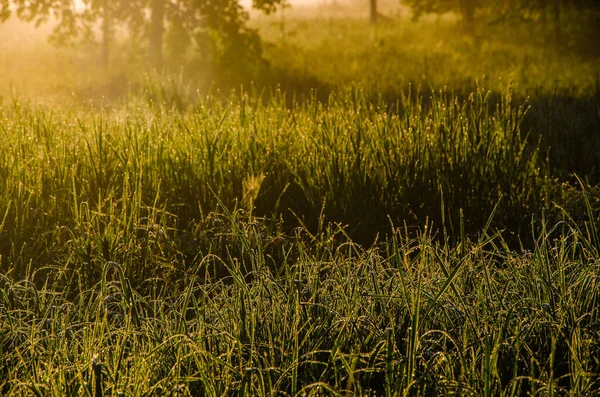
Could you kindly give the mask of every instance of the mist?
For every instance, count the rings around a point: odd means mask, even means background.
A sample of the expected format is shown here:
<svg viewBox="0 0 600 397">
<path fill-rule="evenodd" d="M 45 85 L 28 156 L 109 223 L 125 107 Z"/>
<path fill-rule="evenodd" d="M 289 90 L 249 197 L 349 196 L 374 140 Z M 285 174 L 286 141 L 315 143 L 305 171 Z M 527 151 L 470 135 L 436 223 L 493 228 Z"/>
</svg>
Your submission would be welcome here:
<svg viewBox="0 0 600 397">
<path fill-rule="evenodd" d="M 0 0 L 0 395 L 73 396 L 417 396 L 476 395 L 485 396 L 598 395 L 600 381 L 600 4 L 595 0 L 377 0 L 294 0 L 288 8 L 279 0 L 256 0 L 257 9 L 241 9 L 234 0 L 97 0 L 74 4 L 68 0 Z M 7 17 L 18 5 L 26 12 Z M 25 21 L 28 11 L 40 26 Z"/>
</svg>

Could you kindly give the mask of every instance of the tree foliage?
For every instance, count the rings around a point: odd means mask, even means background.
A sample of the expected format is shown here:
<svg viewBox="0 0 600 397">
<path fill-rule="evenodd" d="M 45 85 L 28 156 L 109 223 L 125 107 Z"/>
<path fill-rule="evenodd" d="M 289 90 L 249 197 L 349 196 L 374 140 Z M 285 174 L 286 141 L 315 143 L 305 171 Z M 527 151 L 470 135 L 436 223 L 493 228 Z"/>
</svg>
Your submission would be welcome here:
<svg viewBox="0 0 600 397">
<path fill-rule="evenodd" d="M 417 19 L 426 14 L 441 14 L 449 12 L 455 12 L 459 14 L 467 31 L 472 31 L 476 19 L 480 16 L 488 16 L 488 21 L 501 22 L 540 22 L 547 27 L 553 29 L 556 35 L 555 39 L 561 42 L 561 32 L 574 26 L 581 25 L 582 19 L 594 19 L 586 25 L 600 25 L 600 2 L 596 0 L 401 0 L 402 3 L 410 7 L 413 14 L 413 18 Z M 574 22 L 572 16 L 579 20 Z M 569 21 L 566 16 L 570 16 Z M 566 26 L 568 22 L 570 26 Z"/>
<path fill-rule="evenodd" d="M 147 45 L 150 61 L 158 67 L 162 62 L 162 52 L 165 44 L 174 46 L 173 51 L 185 52 L 193 48 L 211 51 L 211 55 L 216 59 L 232 58 L 235 54 L 241 57 L 258 53 L 260 48 L 257 34 L 246 26 L 248 14 L 239 3 L 239 0 L 84 0 L 77 8 L 74 0 L 0 0 L 0 22 L 10 17 L 13 12 L 22 20 L 40 25 L 52 19 L 57 22 L 52 39 L 61 45 L 67 41 L 93 37 L 95 28 L 100 27 L 104 51 L 108 51 L 116 26 L 124 27 L 132 37 L 143 39 Z M 287 0 L 254 0 L 253 7 L 266 13 L 272 13 Z"/>
<path fill-rule="evenodd" d="M 59 21 L 51 38 L 60 41 L 67 37 L 72 37 L 83 36 L 85 32 L 89 32 L 87 20 L 83 15 L 78 15 L 75 9 L 74 2 L 70 0 L 39 0 L 35 1 L 19 0 L 0 0 L 0 22 L 7 20 L 14 13 L 20 19 L 27 22 L 33 22 L 37 26 L 47 22 L 52 18 Z"/>
<path fill-rule="evenodd" d="M 433 13 L 437 14 L 441 14 L 453 11 L 459 12 L 467 28 L 471 28 L 476 10 L 484 5 L 485 0 L 403 0 L 402 2 L 411 8 L 415 19 L 420 17 L 424 14 L 429 14 Z"/>
</svg>

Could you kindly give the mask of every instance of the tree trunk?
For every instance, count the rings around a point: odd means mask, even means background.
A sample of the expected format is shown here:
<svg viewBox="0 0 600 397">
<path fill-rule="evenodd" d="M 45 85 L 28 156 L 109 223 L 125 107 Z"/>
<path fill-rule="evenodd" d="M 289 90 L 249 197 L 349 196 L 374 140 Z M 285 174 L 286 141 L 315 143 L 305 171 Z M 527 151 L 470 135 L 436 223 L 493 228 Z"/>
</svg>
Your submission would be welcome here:
<svg viewBox="0 0 600 397">
<path fill-rule="evenodd" d="M 150 41 L 149 50 L 149 59 L 151 66 L 159 70 L 163 67 L 163 45 L 164 27 L 165 5 L 165 0 L 152 0 Z"/>
<path fill-rule="evenodd" d="M 370 0 L 370 22 L 373 24 L 377 23 L 378 16 L 377 7 L 377 0 Z"/>
<path fill-rule="evenodd" d="M 554 3 L 554 18 L 555 32 L 555 36 L 556 44 L 560 44 L 561 42 L 561 1 L 559 0 L 555 0 Z"/>
<path fill-rule="evenodd" d="M 475 6 L 474 0 L 459 0 L 459 7 L 464 26 L 466 32 L 470 34 L 474 32 Z"/>
<path fill-rule="evenodd" d="M 104 68 L 108 70 L 109 63 L 110 49 L 111 33 L 111 15 L 109 5 L 109 0 L 103 0 L 103 14 L 102 33 L 101 56 L 101 61 Z"/>
<path fill-rule="evenodd" d="M 540 0 L 541 8 L 540 23 L 544 26 L 546 26 L 547 18 L 547 0 Z"/>
</svg>

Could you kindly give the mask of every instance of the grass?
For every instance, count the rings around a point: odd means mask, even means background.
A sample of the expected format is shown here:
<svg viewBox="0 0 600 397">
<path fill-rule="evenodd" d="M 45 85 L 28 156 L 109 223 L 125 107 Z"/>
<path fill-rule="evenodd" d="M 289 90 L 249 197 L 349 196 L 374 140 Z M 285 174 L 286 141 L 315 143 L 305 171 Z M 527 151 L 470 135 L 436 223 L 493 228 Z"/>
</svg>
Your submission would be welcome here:
<svg viewBox="0 0 600 397">
<path fill-rule="evenodd" d="M 132 78 L 130 72 L 84 73 L 78 66 L 50 67 L 38 83 L 19 74 L 13 65 L 0 66 L 24 81 L 0 91 L 0 274 L 0 395 L 83 395 L 313 395 L 595 395 L 600 385 L 598 161 L 598 98 L 593 55 L 577 63 L 566 58 L 573 48 L 539 49 L 538 42 L 517 44 L 499 27 L 474 40 L 451 34 L 449 21 L 381 25 L 377 29 L 352 19 L 331 19 L 315 25 L 299 18 L 286 21 L 284 39 L 269 30 L 283 31 L 267 19 L 256 22 L 263 33 L 269 73 L 233 91 L 217 85 L 207 93 L 189 80 L 192 71 Z M 26 51 L 14 55 L 28 67 L 23 73 L 41 74 Z M 58 88 L 54 79 L 70 69 L 82 72 Z"/>
<path fill-rule="evenodd" d="M 466 240 L 454 248 L 436 243 L 426 233 L 410 239 L 401 228 L 394 230 L 383 249 L 365 249 L 349 241 L 336 243 L 342 230 L 333 228 L 313 237 L 301 230 L 280 248 L 285 260 L 276 263 L 268 253 L 268 241 L 256 226 L 239 221 L 235 212 L 226 217 L 223 233 L 241 242 L 243 253 L 222 258 L 209 254 L 171 283 L 165 278 L 148 279 L 145 286 L 133 287 L 125 269 L 114 262 L 104 262 L 96 282 L 85 287 L 82 271 L 57 266 L 47 278 L 48 268 L 33 269 L 19 281 L 3 275 L 3 353 L 2 358 L 3 392 L 8 394 L 71 395 L 91 394 L 94 389 L 93 361 L 100 364 L 102 392 L 117 395 L 218 395 L 231 394 L 262 395 L 284 394 L 331 395 L 353 393 L 361 395 L 438 394 L 510 395 L 537 394 L 592 394 L 598 388 L 598 266 L 598 248 L 587 233 L 570 224 L 560 240 L 549 240 L 550 230 L 541 229 L 534 251 L 519 254 L 510 251 L 500 236 L 482 235 L 478 241 Z M 211 266 L 226 269 L 227 276 L 212 277 Z"/>
<path fill-rule="evenodd" d="M 520 126 L 528 108 L 512 106 L 510 92 L 497 99 L 481 88 L 464 101 L 447 91 L 438 92 L 426 102 L 421 93 L 407 93 L 390 111 L 384 102 L 372 104 L 360 90 L 332 95 L 326 104 L 315 100 L 288 105 L 282 92 L 271 97 L 245 93 L 223 102 L 209 96 L 182 112 L 182 95 L 172 93 L 170 83 L 164 89 L 154 87 L 145 91 L 147 103 L 133 100 L 120 112 L 74 110 L 56 114 L 50 109 L 17 101 L 4 110 L 5 156 L 0 159 L 0 168 L 9 183 L 0 199 L 7 217 L 5 228 L 12 248 L 20 236 L 28 236 L 37 244 L 53 238 L 46 231 L 64 226 L 71 230 L 93 227 L 112 235 L 113 219 L 123 219 L 121 241 L 136 234 L 135 221 L 157 216 L 164 217 L 169 228 L 183 229 L 217 208 L 216 196 L 230 209 L 240 207 L 257 216 L 282 221 L 286 231 L 302 224 L 315 231 L 321 218 L 348 226 L 348 233 L 368 246 L 380 232 L 387 232 L 389 223 L 419 225 L 430 219 L 438 229 L 445 225 L 457 235 L 461 210 L 469 233 L 482 229 L 494 205 L 499 205 L 496 223 L 517 232 L 527 232 L 532 214 L 544 209 L 552 211 L 551 201 L 561 199 L 537 145 L 531 143 Z M 8 247 L 3 253 L 4 265 L 18 261 L 20 249 L 11 253 Z M 101 215 L 102 222 L 93 221 L 94 215 Z"/>
</svg>

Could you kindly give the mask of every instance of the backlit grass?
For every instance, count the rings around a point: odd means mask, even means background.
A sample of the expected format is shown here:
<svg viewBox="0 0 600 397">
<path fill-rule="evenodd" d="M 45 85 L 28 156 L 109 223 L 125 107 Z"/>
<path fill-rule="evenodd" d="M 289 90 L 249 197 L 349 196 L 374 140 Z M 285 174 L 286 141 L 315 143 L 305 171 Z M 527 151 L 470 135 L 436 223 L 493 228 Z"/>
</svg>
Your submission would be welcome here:
<svg viewBox="0 0 600 397">
<path fill-rule="evenodd" d="M 186 65 L 176 73 L 132 73 L 133 64 L 104 73 L 74 62 L 42 69 L 25 51 L 14 56 L 28 67 L 20 72 L 11 62 L 0 62 L 9 73 L 0 87 L 0 392 L 6 396 L 295 395 L 508 395 L 594 395 L 600 387 L 600 284 L 598 92 L 593 56 L 573 63 L 566 56 L 574 48 L 539 48 L 541 36 L 517 46 L 509 32 L 493 30 L 472 39 L 453 33 L 449 21 L 368 26 L 365 21 L 325 19 L 315 27 L 298 18 L 287 22 L 283 30 L 268 19 L 256 22 L 265 38 L 265 62 L 250 79 L 240 71 L 240 81 L 216 82 L 210 90 Z M 59 77 L 75 70 L 71 81 Z"/>
</svg>

